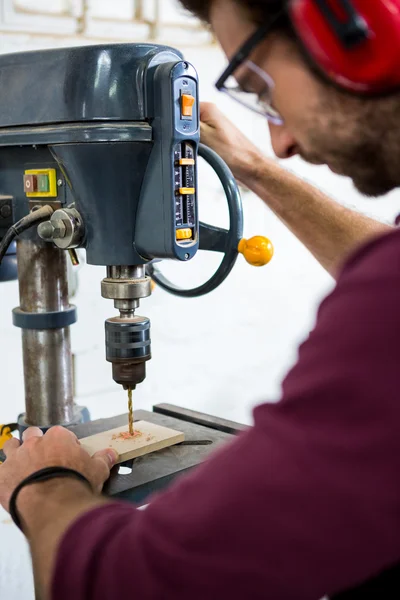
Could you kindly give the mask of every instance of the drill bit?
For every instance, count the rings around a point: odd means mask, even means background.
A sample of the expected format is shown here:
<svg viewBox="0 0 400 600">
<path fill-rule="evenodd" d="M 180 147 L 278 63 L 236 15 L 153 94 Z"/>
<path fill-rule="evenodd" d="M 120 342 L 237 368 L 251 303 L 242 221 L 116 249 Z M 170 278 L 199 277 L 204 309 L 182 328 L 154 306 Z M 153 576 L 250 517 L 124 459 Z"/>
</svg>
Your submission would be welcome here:
<svg viewBox="0 0 400 600">
<path fill-rule="evenodd" d="M 133 422 L 133 411 L 132 392 L 132 388 L 128 386 L 128 402 L 129 422 L 129 433 L 132 437 L 134 435 Z"/>
</svg>

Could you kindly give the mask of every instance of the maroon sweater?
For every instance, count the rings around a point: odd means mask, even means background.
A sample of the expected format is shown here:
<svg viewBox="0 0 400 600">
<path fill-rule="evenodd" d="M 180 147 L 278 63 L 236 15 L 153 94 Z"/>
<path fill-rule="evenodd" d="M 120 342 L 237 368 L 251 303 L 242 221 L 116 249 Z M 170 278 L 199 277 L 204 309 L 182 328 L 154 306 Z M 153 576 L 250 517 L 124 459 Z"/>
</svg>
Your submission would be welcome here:
<svg viewBox="0 0 400 600">
<path fill-rule="evenodd" d="M 282 400 L 276 405 L 264 404 L 254 410 L 254 426 L 168 490 L 154 498 L 145 512 L 118 502 L 87 513 L 72 525 L 61 543 L 52 587 L 54 600 L 115 600 L 135 598 L 142 600 L 223 600 L 314 600 L 358 584 L 400 561 L 400 231 L 395 231 L 363 247 L 345 266 L 334 292 L 322 304 L 315 329 L 300 349 L 299 360 L 284 382 Z"/>
</svg>

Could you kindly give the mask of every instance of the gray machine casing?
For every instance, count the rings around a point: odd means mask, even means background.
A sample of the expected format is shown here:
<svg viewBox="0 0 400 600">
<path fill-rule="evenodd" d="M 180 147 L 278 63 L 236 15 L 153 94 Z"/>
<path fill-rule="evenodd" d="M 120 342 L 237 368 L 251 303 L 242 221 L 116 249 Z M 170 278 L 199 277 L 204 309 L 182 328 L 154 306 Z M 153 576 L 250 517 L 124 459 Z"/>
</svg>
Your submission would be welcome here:
<svg viewBox="0 0 400 600">
<path fill-rule="evenodd" d="M 190 141 L 196 158 L 199 138 L 198 95 L 197 74 L 192 66 L 185 62 L 179 52 L 171 48 L 147 44 L 118 44 L 31 52 L 0 56 L 0 81 L 7 93 L 0 98 L 0 194 L 12 197 L 12 213 L 9 218 L 0 220 L 0 239 L 11 224 L 29 212 L 29 201 L 24 194 L 23 175 L 26 169 L 53 168 L 57 169 L 58 197 L 53 199 L 64 206 L 74 203 L 83 218 L 86 234 L 82 245 L 87 251 L 87 263 L 97 265 L 128 265 L 143 264 L 155 258 L 173 258 L 184 261 L 193 257 L 198 248 L 198 224 L 197 195 L 194 200 L 193 238 L 186 242 L 176 242 L 176 197 L 174 148 L 183 141 Z M 181 117 L 180 94 L 185 88 L 197 99 L 192 121 Z M 193 168 L 194 186 L 197 191 L 197 175 Z"/>
</svg>

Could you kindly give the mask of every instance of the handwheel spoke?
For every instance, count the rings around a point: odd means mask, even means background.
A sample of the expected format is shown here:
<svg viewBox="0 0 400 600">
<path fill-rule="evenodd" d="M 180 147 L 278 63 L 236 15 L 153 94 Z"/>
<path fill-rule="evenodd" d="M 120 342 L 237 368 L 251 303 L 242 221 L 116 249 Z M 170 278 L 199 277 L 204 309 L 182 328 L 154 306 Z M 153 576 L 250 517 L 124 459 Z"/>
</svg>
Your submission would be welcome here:
<svg viewBox="0 0 400 600">
<path fill-rule="evenodd" d="M 218 252 L 222 253 L 226 252 L 229 240 L 229 231 L 225 229 L 217 227 L 201 222 L 200 221 L 199 240 L 199 249 L 204 250 Z"/>
</svg>

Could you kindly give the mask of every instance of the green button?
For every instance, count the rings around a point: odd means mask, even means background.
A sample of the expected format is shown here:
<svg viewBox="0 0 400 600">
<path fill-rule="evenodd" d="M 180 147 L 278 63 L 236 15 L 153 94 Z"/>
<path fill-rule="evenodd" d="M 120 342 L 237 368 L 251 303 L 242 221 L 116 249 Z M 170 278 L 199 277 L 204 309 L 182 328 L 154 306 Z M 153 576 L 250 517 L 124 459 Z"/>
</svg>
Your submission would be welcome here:
<svg viewBox="0 0 400 600">
<path fill-rule="evenodd" d="M 50 191 L 50 187 L 49 178 L 47 174 L 38 174 L 37 179 L 37 190 L 38 192 L 47 193 Z"/>
</svg>

